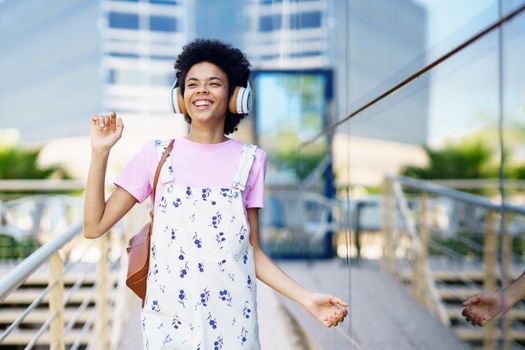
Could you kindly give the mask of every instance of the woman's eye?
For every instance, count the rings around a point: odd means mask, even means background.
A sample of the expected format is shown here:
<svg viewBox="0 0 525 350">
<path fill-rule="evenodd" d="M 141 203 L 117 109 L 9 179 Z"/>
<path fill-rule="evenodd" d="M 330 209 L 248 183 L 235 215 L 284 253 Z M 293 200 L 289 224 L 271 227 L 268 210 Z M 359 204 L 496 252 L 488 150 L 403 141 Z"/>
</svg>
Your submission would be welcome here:
<svg viewBox="0 0 525 350">
<path fill-rule="evenodd" d="M 211 83 L 210 85 L 216 87 L 221 85 L 218 83 Z"/>
<path fill-rule="evenodd" d="M 187 87 L 192 88 L 193 88 L 197 85 L 195 84 L 188 84 Z"/>
</svg>

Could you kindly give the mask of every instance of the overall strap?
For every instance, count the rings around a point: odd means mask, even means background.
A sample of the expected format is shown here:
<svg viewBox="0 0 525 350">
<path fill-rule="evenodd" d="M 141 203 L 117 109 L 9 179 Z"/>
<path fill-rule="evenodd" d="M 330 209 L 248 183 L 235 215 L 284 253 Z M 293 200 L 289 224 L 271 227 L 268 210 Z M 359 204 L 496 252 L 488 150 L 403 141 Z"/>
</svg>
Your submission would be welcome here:
<svg viewBox="0 0 525 350">
<path fill-rule="evenodd" d="M 157 147 L 162 145 L 162 141 L 158 140 L 154 141 L 156 146 L 157 150 L 162 149 L 161 158 L 157 166 L 155 174 L 154 179 L 152 190 L 152 208 L 150 212 L 151 219 L 153 223 L 153 221 L 155 202 L 156 189 L 159 178 L 159 176 L 166 167 L 164 166 L 165 162 L 168 158 L 173 148 L 173 144 L 175 140 L 173 139 L 168 143 L 166 147 Z M 171 163 L 169 167 L 172 174 Z"/>
<path fill-rule="evenodd" d="M 173 178 L 173 169 L 171 159 L 171 149 L 167 154 L 167 156 L 163 162 L 159 163 L 162 167 L 160 173 L 159 179 L 160 183 L 165 183 L 171 181 Z M 157 153 L 158 159 L 162 159 L 166 151 L 170 144 L 172 144 L 174 140 L 155 140 L 155 146 Z M 171 161 L 165 161 L 169 159 Z"/>
<path fill-rule="evenodd" d="M 256 154 L 257 146 L 252 144 L 245 144 L 243 147 L 238 167 L 233 183 L 233 187 L 242 191 L 245 189 L 248 176 Z"/>
</svg>

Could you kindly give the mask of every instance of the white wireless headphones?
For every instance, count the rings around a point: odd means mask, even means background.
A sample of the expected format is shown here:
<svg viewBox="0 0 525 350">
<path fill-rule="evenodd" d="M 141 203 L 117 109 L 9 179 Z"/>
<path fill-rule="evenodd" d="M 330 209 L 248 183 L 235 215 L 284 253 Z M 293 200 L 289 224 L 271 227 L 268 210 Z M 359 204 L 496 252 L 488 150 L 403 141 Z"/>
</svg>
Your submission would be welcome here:
<svg viewBox="0 0 525 350">
<path fill-rule="evenodd" d="M 228 107 L 230 112 L 236 114 L 247 114 L 250 112 L 252 103 L 251 99 L 252 95 L 251 88 L 249 81 L 247 81 L 247 87 L 236 86 L 231 97 L 230 98 L 228 103 Z M 184 99 L 177 84 L 177 79 L 175 79 L 170 91 L 170 104 L 171 108 L 174 113 L 182 114 L 186 115 L 187 113 L 184 102 Z"/>
</svg>

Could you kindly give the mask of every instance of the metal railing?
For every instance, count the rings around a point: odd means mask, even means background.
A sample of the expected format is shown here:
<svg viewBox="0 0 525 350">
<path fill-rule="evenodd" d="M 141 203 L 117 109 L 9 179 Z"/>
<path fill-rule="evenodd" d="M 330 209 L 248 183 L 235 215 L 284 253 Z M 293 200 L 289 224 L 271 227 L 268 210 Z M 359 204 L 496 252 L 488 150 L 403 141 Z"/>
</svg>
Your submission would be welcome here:
<svg viewBox="0 0 525 350">
<path fill-rule="evenodd" d="M 16 292 L 24 290 L 24 283 L 31 282 L 32 277 L 37 276 L 36 281 L 47 272 L 48 278 L 47 287 L 42 287 L 31 302 L 16 317 L 0 334 L 0 344 L 11 344 L 16 343 L 25 345 L 25 349 L 31 349 L 40 344 L 49 344 L 50 349 L 78 349 L 81 345 L 87 348 L 115 349 L 119 342 L 123 325 L 129 316 L 134 299 L 125 286 L 125 271 L 121 268 L 127 266 L 127 255 L 123 254 L 126 240 L 124 232 L 133 232 L 133 216 L 129 216 L 97 240 L 85 240 L 82 235 L 82 223 L 79 218 L 62 233 L 51 239 L 5 274 L 0 280 L 0 313 L 10 309 L 6 306 L 10 298 L 16 299 Z M 20 328 L 36 310 L 41 310 L 48 301 L 49 316 L 42 322 L 36 322 L 34 317 L 29 323 L 36 323 L 38 328 L 33 328 L 28 341 L 20 337 L 28 327 Z M 35 182 L 21 186 L 26 189 L 39 185 Z M 4 203 L 4 208 L 13 208 L 15 203 Z M 38 196 L 34 198 L 42 203 L 44 196 Z M 25 198 L 18 203 L 27 203 L 31 198 Z M 58 184 L 61 190 L 66 184 Z M 96 274 L 95 281 L 91 281 Z"/>
<path fill-rule="evenodd" d="M 510 220 L 525 217 L 525 207 L 506 202 L 496 203 L 487 198 L 449 188 L 430 182 L 399 176 L 386 176 L 384 184 L 383 213 L 384 247 L 383 264 L 385 269 L 404 282 L 409 282 L 412 294 L 421 304 L 425 306 L 445 325 L 451 326 L 450 311 L 440 291 L 447 291 L 451 299 L 465 300 L 465 290 L 479 291 L 479 280 L 475 280 L 472 276 L 478 273 L 482 279 L 482 283 L 484 291 L 494 291 L 498 286 L 498 281 L 507 286 L 511 279 L 513 259 L 518 268 L 524 268 L 523 256 L 512 252 L 512 237 L 509 227 Z M 471 255 L 479 256 L 479 259 L 469 257 L 433 237 L 435 229 L 430 225 L 432 212 L 431 197 L 450 200 L 477 208 L 482 208 L 484 212 L 482 224 L 475 228 L 475 234 L 483 241 L 479 244 L 473 240 L 460 236 L 458 232 L 448 233 L 456 241 L 467 247 Z M 448 270 L 466 289 L 448 288 L 437 280 L 436 276 L 440 271 L 432 271 L 429 251 L 433 251 L 455 262 L 454 268 L 459 271 Z M 464 339 L 482 338 L 486 349 L 495 349 L 499 336 L 496 322 L 490 322 L 482 330 L 471 327 L 466 327 L 457 332 Z M 503 337 L 506 347 L 511 346 L 522 348 L 520 344 L 513 341 L 511 337 L 513 313 L 510 312 L 503 316 Z M 503 248 L 502 264 L 498 267 L 498 236 L 501 236 Z M 497 221 L 502 219 L 499 214 L 502 207 L 504 211 L 504 229 L 502 233 L 498 233 Z M 468 265 L 471 269 L 463 271 L 458 267 Z M 467 324 L 461 317 L 454 323 Z M 403 190 L 410 190 L 410 195 Z"/>
</svg>

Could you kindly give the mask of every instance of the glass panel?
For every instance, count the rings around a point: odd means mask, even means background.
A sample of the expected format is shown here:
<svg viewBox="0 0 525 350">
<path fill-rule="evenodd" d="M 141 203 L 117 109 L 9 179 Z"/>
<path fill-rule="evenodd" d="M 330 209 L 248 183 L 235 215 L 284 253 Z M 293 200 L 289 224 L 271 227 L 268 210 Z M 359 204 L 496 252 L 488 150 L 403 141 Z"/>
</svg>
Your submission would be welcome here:
<svg viewBox="0 0 525 350">
<path fill-rule="evenodd" d="M 153 32 L 154 31 L 173 32 L 176 31 L 176 22 L 175 18 L 170 17 L 158 16 L 150 16 L 150 28 Z"/>
<path fill-rule="evenodd" d="M 302 12 L 304 13 L 292 14 L 290 16 L 290 29 L 296 29 L 317 28 L 321 27 L 322 16 L 322 12 Z"/>
<path fill-rule="evenodd" d="M 329 190 L 329 185 L 310 176 L 319 169 L 327 164 L 327 141 L 324 137 L 318 140 L 306 151 L 296 151 L 299 144 L 321 132 L 327 125 L 327 106 L 331 99 L 331 71 L 265 71 L 254 71 L 255 107 L 256 132 L 258 137 L 258 143 L 268 154 L 266 182 L 272 190 L 268 202 L 271 209 L 264 216 L 263 222 L 267 223 L 268 233 L 265 237 L 265 246 L 268 252 L 274 256 L 287 257 L 296 257 L 330 255 L 331 248 L 319 243 L 330 239 L 319 233 L 317 238 L 305 238 L 302 233 L 306 226 L 301 209 L 304 204 L 309 211 L 316 210 L 307 206 L 314 206 L 314 202 L 301 202 L 297 196 L 298 190 L 306 190 L 300 184 L 312 183 L 307 190 L 322 196 Z M 275 228 L 277 236 L 286 227 L 291 230 L 285 235 L 287 239 L 282 238 L 275 240 L 271 227 Z"/>
<path fill-rule="evenodd" d="M 334 11 L 334 36 L 347 43 L 345 50 L 337 49 L 335 59 L 337 65 L 342 67 L 343 60 L 348 60 L 347 73 L 347 87 L 350 105 L 357 108 L 401 81 L 426 65 L 440 57 L 498 19 L 497 2 L 493 0 L 471 1 L 436 1 L 424 0 L 401 2 L 382 1 L 380 6 L 372 2 L 350 0 L 346 8 L 348 22 L 344 21 L 341 12 Z M 344 105 L 338 105 L 341 116 L 350 112 Z M 344 82 L 339 82 L 342 89 Z"/>
<path fill-rule="evenodd" d="M 129 29 L 138 29 L 139 25 L 139 20 L 137 14 L 124 13 L 114 12 L 109 12 L 109 21 L 110 27 L 114 28 Z"/>
<path fill-rule="evenodd" d="M 260 31 L 265 32 L 267 32 L 281 29 L 282 23 L 282 16 L 278 15 L 273 15 L 275 16 L 261 16 L 259 20 L 259 27 Z"/>
</svg>

